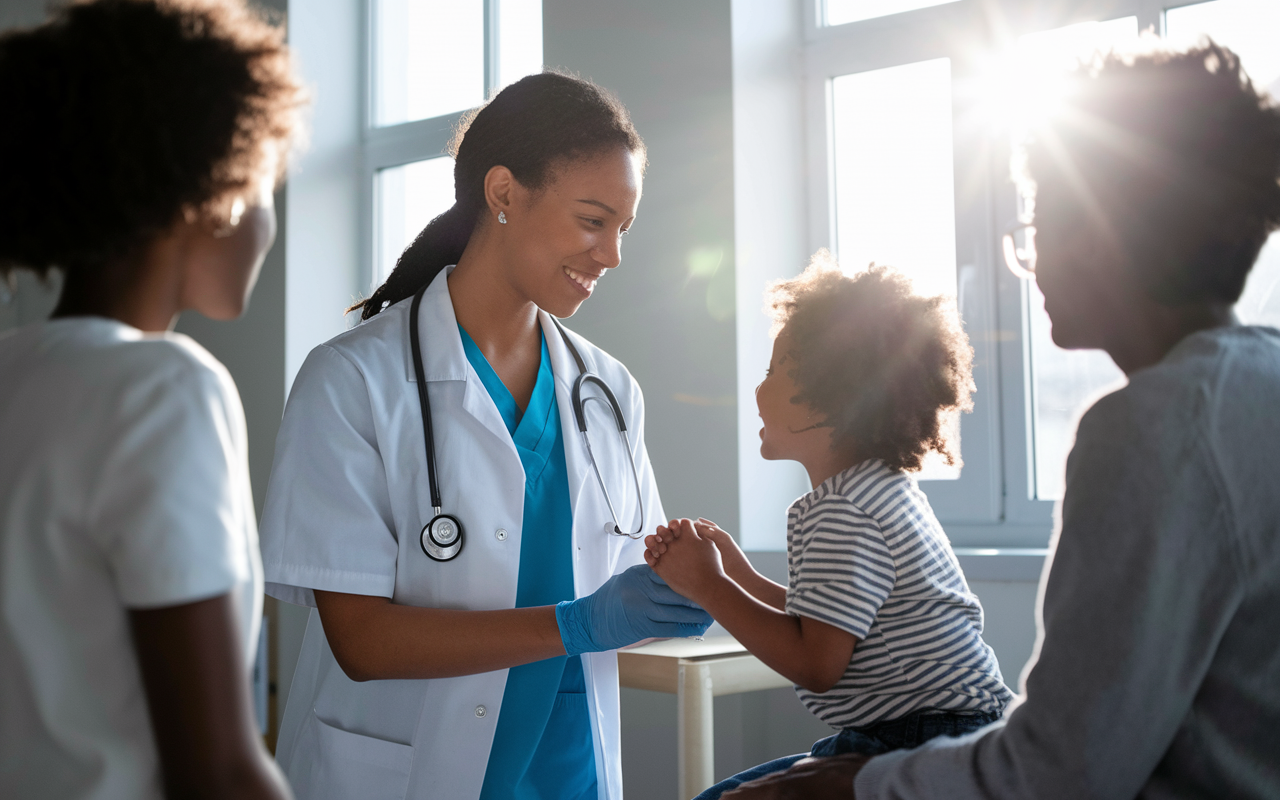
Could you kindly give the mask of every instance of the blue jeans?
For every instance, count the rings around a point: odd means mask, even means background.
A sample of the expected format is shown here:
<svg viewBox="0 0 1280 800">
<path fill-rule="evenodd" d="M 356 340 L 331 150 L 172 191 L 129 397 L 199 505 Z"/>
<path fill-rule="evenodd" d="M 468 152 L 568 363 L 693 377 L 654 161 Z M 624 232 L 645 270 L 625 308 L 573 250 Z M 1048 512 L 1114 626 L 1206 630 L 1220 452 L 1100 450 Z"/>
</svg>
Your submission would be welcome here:
<svg viewBox="0 0 1280 800">
<path fill-rule="evenodd" d="M 1000 719 L 999 713 L 979 713 L 963 714 L 927 709 L 910 714 L 904 717 L 859 728 L 848 728 L 815 743 L 810 753 L 803 753 L 779 758 L 744 771 L 712 786 L 697 796 L 694 800 L 717 800 L 725 793 L 744 783 L 787 769 L 801 759 L 810 756 L 823 757 L 854 753 L 872 756 L 895 750 L 914 748 L 938 736 L 957 736 L 969 733 Z"/>
</svg>

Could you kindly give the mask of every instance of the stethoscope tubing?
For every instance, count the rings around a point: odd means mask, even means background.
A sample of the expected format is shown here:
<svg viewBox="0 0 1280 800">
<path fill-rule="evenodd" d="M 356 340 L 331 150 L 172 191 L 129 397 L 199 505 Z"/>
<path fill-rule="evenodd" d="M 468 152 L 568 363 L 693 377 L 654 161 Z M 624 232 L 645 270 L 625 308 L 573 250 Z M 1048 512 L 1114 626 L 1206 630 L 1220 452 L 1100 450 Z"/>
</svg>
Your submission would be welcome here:
<svg viewBox="0 0 1280 800">
<path fill-rule="evenodd" d="M 552 321 L 579 369 L 579 375 L 572 388 L 571 397 L 575 421 L 586 445 L 587 452 L 613 521 L 605 525 L 606 532 L 635 539 L 644 535 L 644 507 L 635 456 L 630 444 L 626 421 L 615 395 L 607 383 L 590 369 L 558 319 L 552 317 Z M 461 552 L 464 539 L 462 523 L 455 517 L 443 513 L 436 464 L 433 426 L 420 342 L 418 318 L 421 302 L 428 285 L 424 285 L 414 294 L 409 313 L 409 336 L 422 418 L 430 495 L 434 516 L 421 531 L 420 542 L 424 553 L 435 561 L 450 561 Z M 624 531 L 595 457 L 588 434 L 585 405 L 592 400 L 605 403 L 611 410 L 627 454 L 637 495 L 639 523 L 634 531 Z M 588 385 L 597 386 L 605 397 L 582 397 L 583 388 Z"/>
<path fill-rule="evenodd" d="M 442 504 L 436 469 L 433 427 L 418 330 L 418 312 L 426 285 L 415 294 L 410 308 L 409 333 L 423 423 L 430 495 L 434 515 L 420 532 L 420 545 L 424 553 L 433 560 L 445 562 L 454 559 L 460 554 L 465 541 L 463 525 L 456 517 L 442 513 Z"/>
</svg>

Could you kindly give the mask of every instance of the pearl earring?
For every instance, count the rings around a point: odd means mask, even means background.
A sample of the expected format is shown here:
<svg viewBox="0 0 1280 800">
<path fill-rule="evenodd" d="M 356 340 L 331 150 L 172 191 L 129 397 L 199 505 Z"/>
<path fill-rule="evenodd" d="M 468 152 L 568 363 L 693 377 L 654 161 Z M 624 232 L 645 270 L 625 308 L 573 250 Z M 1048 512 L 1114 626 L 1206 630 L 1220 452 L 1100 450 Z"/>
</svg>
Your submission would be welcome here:
<svg viewBox="0 0 1280 800">
<path fill-rule="evenodd" d="M 500 224 L 506 224 L 507 220 L 504 212 L 499 212 L 497 219 Z"/>
</svg>

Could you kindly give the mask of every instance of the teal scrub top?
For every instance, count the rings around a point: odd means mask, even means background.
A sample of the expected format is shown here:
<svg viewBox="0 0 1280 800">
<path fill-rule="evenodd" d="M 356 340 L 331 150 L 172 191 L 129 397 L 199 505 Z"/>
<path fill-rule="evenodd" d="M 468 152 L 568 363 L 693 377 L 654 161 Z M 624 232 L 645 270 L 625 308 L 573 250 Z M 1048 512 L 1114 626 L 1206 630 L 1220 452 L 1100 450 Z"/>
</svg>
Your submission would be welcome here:
<svg viewBox="0 0 1280 800">
<path fill-rule="evenodd" d="M 510 668 L 480 800 L 594 800 L 598 795 L 591 726 L 581 657 L 554 658 Z M 516 598 L 516 607 L 543 606 L 574 599 L 572 552 L 572 517 L 563 439 L 547 343 L 542 338 L 541 359 L 535 387 L 524 413 L 467 332 L 459 325 L 464 351 L 510 431 L 526 474 L 520 559 Z"/>
</svg>

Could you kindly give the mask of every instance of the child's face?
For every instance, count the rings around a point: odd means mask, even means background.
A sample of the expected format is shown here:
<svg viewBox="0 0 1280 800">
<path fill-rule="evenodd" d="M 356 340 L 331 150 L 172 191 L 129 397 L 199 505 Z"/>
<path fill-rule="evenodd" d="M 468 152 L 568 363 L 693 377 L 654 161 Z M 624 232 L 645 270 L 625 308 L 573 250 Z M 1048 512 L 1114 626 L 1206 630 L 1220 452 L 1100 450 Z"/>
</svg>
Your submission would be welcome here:
<svg viewBox="0 0 1280 800">
<path fill-rule="evenodd" d="M 767 460 L 802 460 L 815 448 L 830 448 L 829 428 L 815 427 L 824 421 L 808 404 L 791 402 L 800 391 L 789 373 L 794 367 L 793 359 L 789 355 L 791 340 L 785 328 L 775 339 L 769 368 L 764 379 L 755 390 L 759 414 L 763 422 L 761 433 L 761 455 Z"/>
</svg>

